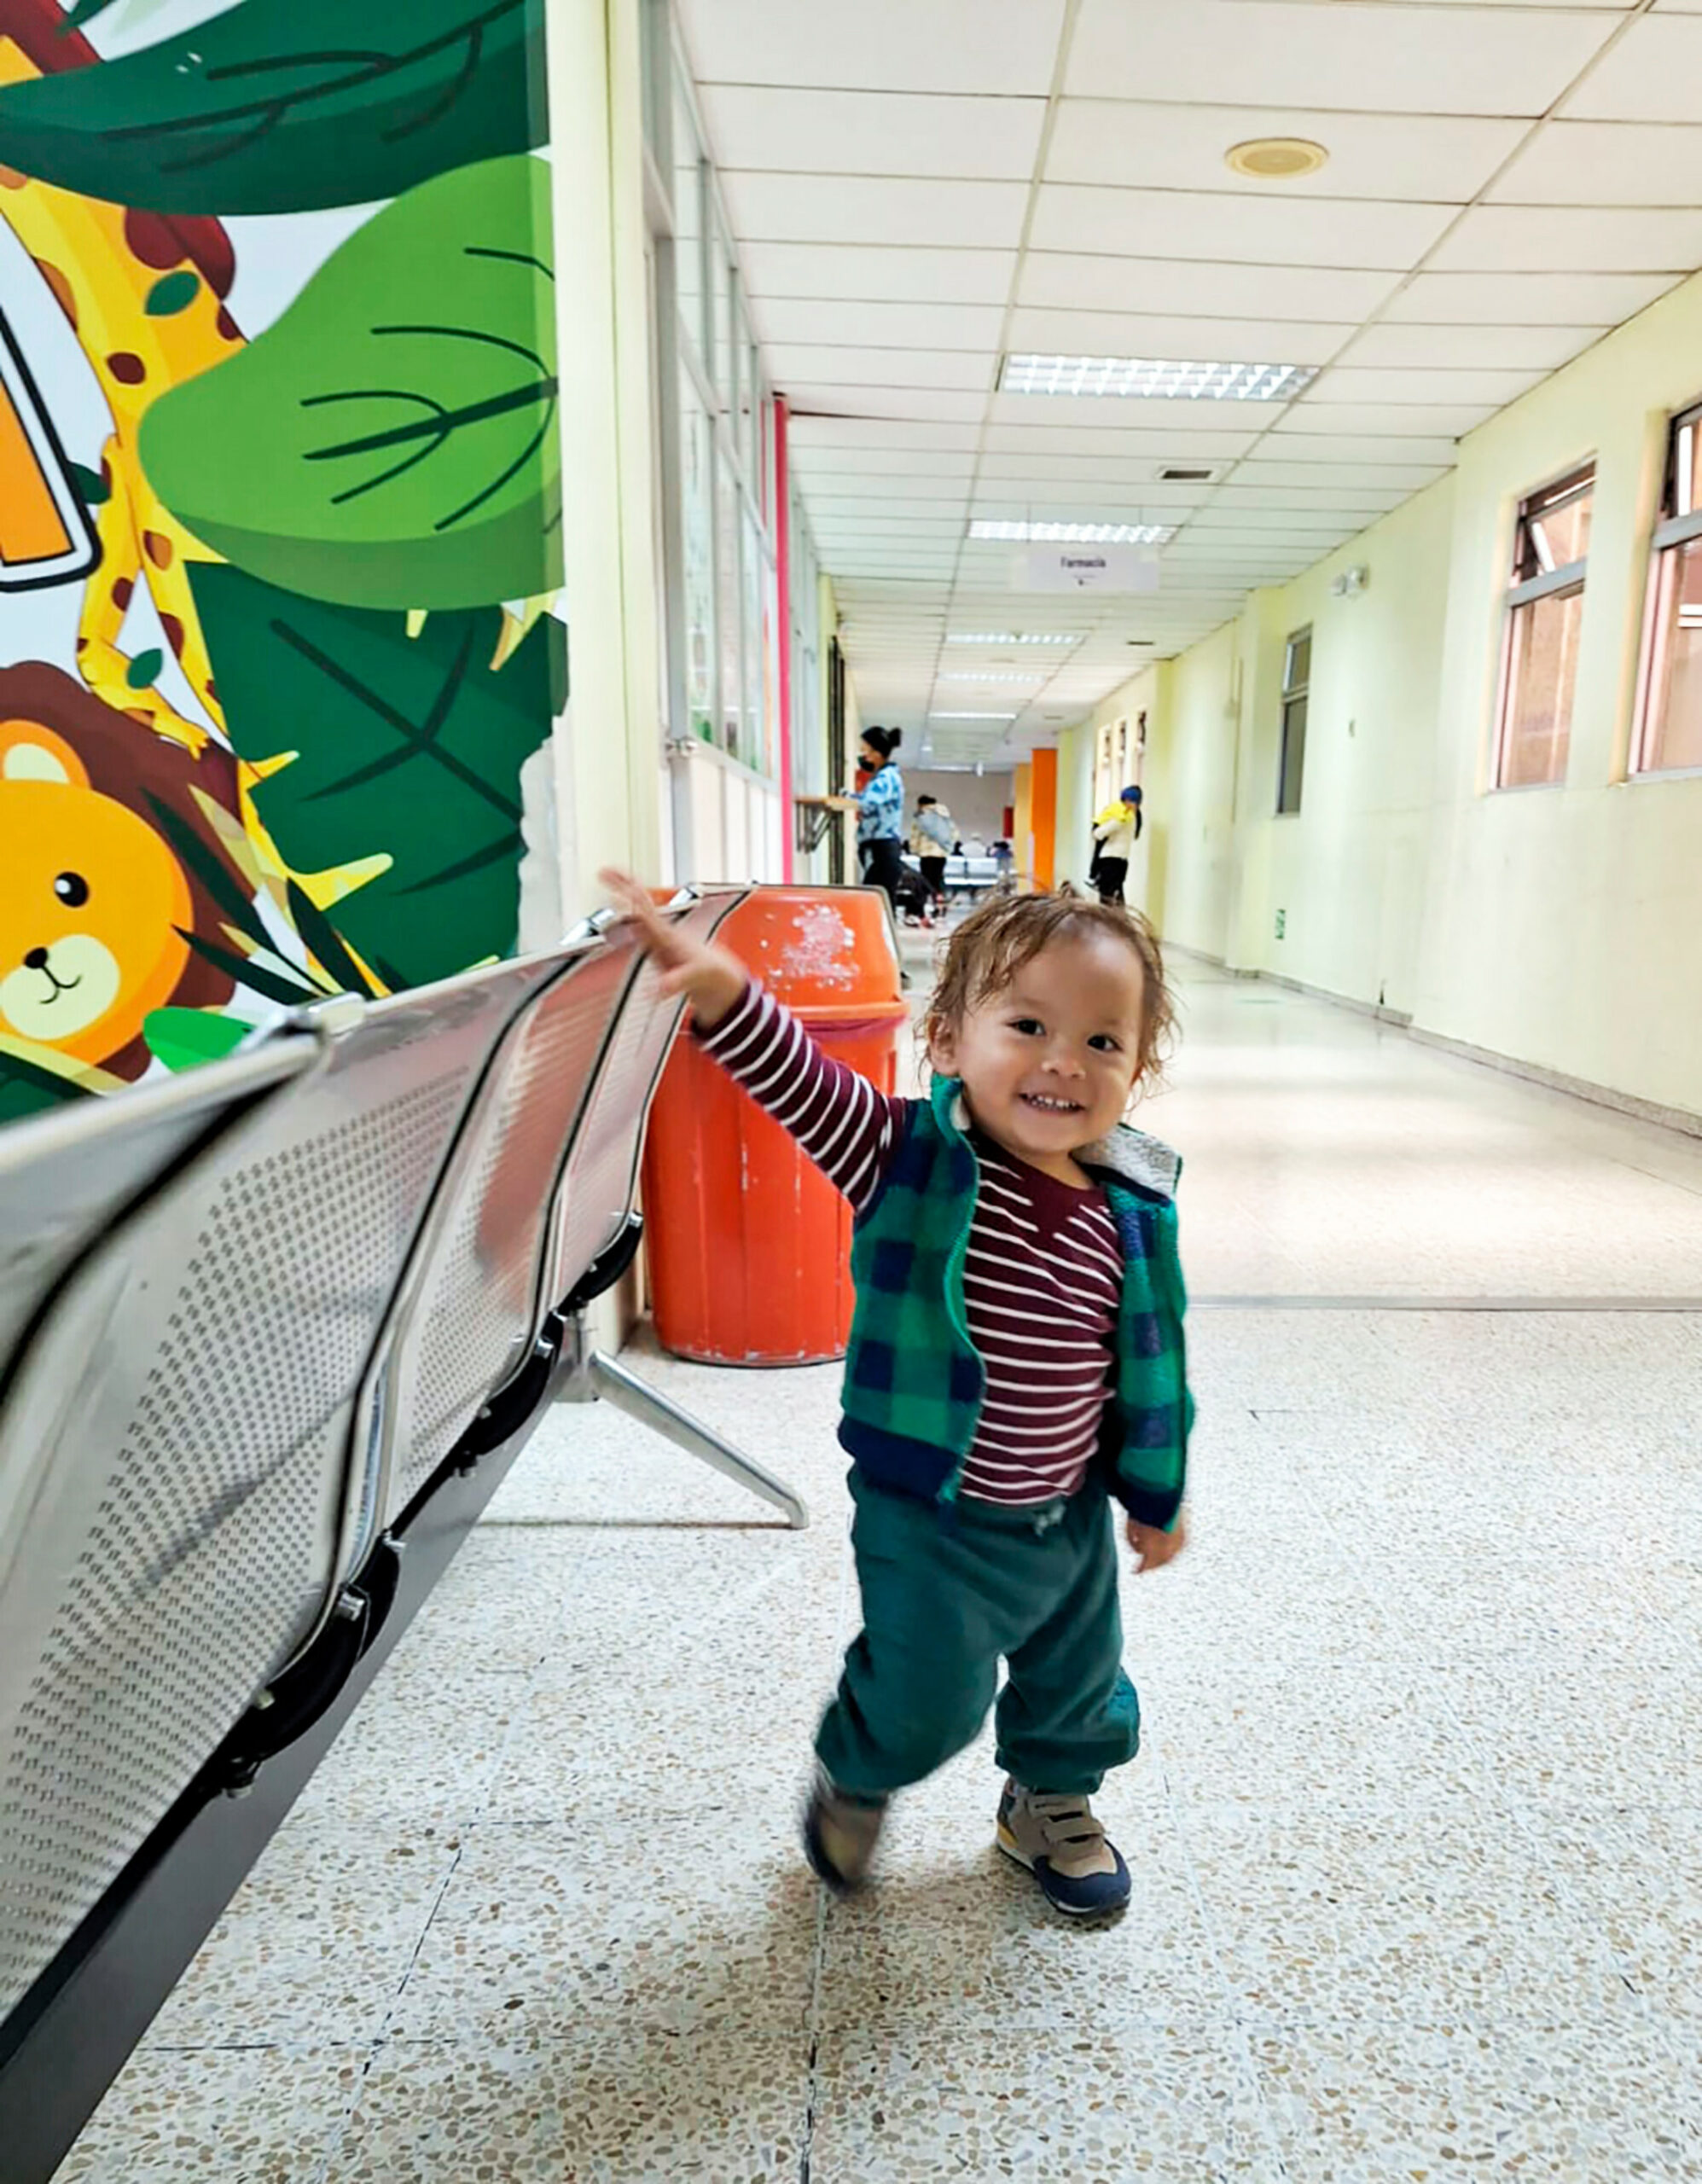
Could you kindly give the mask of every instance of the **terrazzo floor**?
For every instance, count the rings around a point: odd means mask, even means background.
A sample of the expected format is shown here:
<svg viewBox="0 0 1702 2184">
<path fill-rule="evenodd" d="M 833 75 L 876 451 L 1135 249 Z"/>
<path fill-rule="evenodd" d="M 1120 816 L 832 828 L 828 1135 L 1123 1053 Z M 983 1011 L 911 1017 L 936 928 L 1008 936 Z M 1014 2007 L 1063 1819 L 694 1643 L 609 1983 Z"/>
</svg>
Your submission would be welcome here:
<svg viewBox="0 0 1702 2184">
<path fill-rule="evenodd" d="M 1100 1801 L 1136 1874 L 1131 1914 L 1108 1929 L 1066 1926 L 990 1845 L 996 1782 L 985 1745 L 897 1807 L 880 1887 L 852 1905 L 830 1904 L 800 1866 L 793 1819 L 812 1722 L 854 1620 L 832 1369 L 746 1375 L 639 1357 L 641 1369 L 805 1490 L 817 1515 L 803 1534 L 608 1410 L 554 1413 L 60 2173 L 71 2184 L 913 2184 L 1016 2178 L 1074 2184 L 1424 2184 L 1465 2176 L 1578 2184 L 1702 2176 L 1702 1146 L 1432 1054 L 1345 1010 L 1187 972 L 1188 1042 L 1151 1124 L 1187 1153 L 1182 1236 L 1194 1292 L 1194 1546 L 1170 1572 L 1125 1584 L 1130 1660 L 1147 1715 L 1146 1751 Z"/>
</svg>

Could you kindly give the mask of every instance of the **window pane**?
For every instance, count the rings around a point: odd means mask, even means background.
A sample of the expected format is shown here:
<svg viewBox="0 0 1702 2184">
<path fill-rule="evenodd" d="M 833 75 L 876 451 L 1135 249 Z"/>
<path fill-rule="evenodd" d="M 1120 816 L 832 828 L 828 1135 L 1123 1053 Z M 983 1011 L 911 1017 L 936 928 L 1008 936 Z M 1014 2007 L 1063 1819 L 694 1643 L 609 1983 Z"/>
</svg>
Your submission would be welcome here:
<svg viewBox="0 0 1702 2184">
<path fill-rule="evenodd" d="M 1307 688 L 1310 681 L 1310 661 L 1311 648 L 1311 630 L 1308 629 L 1297 633 L 1287 640 L 1283 688 L 1285 694 Z"/>
<path fill-rule="evenodd" d="M 1593 489 L 1566 502 L 1563 507 L 1532 514 L 1531 530 L 1539 571 L 1560 568 L 1587 557 L 1593 502 Z"/>
<path fill-rule="evenodd" d="M 722 410 L 729 410 L 734 400 L 734 369 L 730 316 L 732 301 L 729 263 L 730 253 L 719 213 L 714 212 L 710 228 L 711 332 L 710 366 L 715 389 Z"/>
<path fill-rule="evenodd" d="M 715 739 L 714 519 L 712 470 L 712 428 L 689 374 L 682 367 L 679 375 L 683 612 L 684 680 L 689 733 L 708 741 Z"/>
<path fill-rule="evenodd" d="M 1648 738 L 1641 762 L 1643 770 L 1702 767 L 1702 540 L 1693 540 L 1661 554 L 1656 575 L 1658 590 L 1653 630 Z"/>
<path fill-rule="evenodd" d="M 672 119 L 672 190 L 675 246 L 674 268 L 677 306 L 683 333 L 700 358 L 707 357 L 708 344 L 705 328 L 702 256 L 702 176 L 701 156 L 694 117 L 682 83 L 676 81 Z"/>
<path fill-rule="evenodd" d="M 1283 706 L 1281 764 L 1278 809 L 1279 814 L 1298 813 L 1301 804 L 1309 700 L 1304 695 L 1289 700 Z"/>
<path fill-rule="evenodd" d="M 722 749 L 736 755 L 740 742 L 742 702 L 741 643 L 742 612 L 739 542 L 741 505 L 739 489 L 720 444 L 716 449 L 717 563 L 717 622 L 720 669 L 719 704 L 717 741 Z"/>
<path fill-rule="evenodd" d="M 744 729 L 739 755 L 749 765 L 760 771 L 770 771 L 765 741 L 770 713 L 764 606 L 764 561 L 754 523 L 747 513 L 743 520 L 745 687 Z"/>
<path fill-rule="evenodd" d="M 1565 780 L 1579 633 L 1583 619 L 1583 592 L 1581 587 L 1519 605 L 1510 612 L 1504 723 L 1499 786 L 1514 787 L 1561 781 Z"/>
</svg>

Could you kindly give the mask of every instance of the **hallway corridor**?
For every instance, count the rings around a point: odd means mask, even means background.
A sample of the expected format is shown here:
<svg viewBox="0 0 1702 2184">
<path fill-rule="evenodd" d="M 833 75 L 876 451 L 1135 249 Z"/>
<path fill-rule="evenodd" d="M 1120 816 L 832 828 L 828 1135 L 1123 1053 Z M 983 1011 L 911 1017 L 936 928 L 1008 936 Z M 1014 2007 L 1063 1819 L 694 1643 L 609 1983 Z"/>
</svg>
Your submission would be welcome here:
<svg viewBox="0 0 1702 2184">
<path fill-rule="evenodd" d="M 644 1370 L 807 1492 L 816 1520 L 800 1535 L 608 1411 L 556 1410 L 61 2172 L 68 2184 L 919 2184 L 1028 2177 L 1054 2184 L 1371 2184 L 1465 2175 L 1579 2184 L 1702 2179 L 1702 1145 L 1452 1060 L 1349 1011 L 1183 962 L 1184 1042 L 1148 1125 L 1178 1145 L 1197 1396 L 1192 1549 L 1170 1573 L 1125 1584 L 1129 1657 L 1148 1722 L 1144 1756 L 1101 1800 L 1136 1877 L 1132 1911 L 1106 1931 L 1068 1928 L 990 1846 L 996 1780 L 982 1748 L 898 1806 L 877 1889 L 831 1906 L 801 1865 L 793 1821 L 812 1722 L 853 1620 L 833 1368 L 752 1376 L 648 1361 Z"/>
</svg>

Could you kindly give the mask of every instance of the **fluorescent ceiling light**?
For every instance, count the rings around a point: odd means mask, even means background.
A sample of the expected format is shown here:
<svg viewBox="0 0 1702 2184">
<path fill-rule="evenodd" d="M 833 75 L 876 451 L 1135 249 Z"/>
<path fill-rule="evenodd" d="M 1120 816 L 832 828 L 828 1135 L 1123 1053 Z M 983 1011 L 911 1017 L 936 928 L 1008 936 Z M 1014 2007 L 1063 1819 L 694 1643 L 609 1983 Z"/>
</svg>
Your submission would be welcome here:
<svg viewBox="0 0 1702 2184">
<path fill-rule="evenodd" d="M 973 539 L 1014 542 L 1067 543 L 1111 544 L 1163 544 L 1173 538 L 1177 526 L 1141 524 L 1074 522 L 1034 522 L 999 520 L 978 520 L 971 521 L 968 536 Z"/>
<path fill-rule="evenodd" d="M 1087 632 L 1046 633 L 950 633 L 944 642 L 953 644 L 969 644 L 992 647 L 1022 644 L 1055 646 L 1076 643 Z"/>
<path fill-rule="evenodd" d="M 1037 684 L 1044 677 L 1046 670 L 1028 671 L 949 671 L 943 673 L 939 679 L 978 683 L 1018 683 L 1032 686 Z"/>
<path fill-rule="evenodd" d="M 1317 375 L 1317 367 L 1283 363 L 1248 363 L 1021 353 L 1006 356 L 998 383 L 1001 392 L 1062 396 L 1104 396 L 1183 400 L 1287 401 L 1301 392 Z"/>
<path fill-rule="evenodd" d="M 1005 722 L 1013 721 L 1017 717 L 1014 712 L 975 712 L 934 711 L 931 710 L 928 717 L 934 720 L 961 721 Z"/>
</svg>

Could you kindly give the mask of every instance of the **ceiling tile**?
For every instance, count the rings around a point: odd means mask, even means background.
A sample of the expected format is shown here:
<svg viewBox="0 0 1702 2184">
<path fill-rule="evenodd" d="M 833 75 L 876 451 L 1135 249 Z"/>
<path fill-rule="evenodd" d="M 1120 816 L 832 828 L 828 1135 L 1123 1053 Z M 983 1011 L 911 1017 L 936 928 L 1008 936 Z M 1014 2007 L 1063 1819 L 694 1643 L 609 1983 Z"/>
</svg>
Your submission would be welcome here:
<svg viewBox="0 0 1702 2184">
<path fill-rule="evenodd" d="M 843 86 L 885 90 L 1045 96 L 1050 87 L 1065 0 L 863 0 L 851 10 L 834 0 L 794 0 L 781 9 L 770 0 L 682 0 L 682 28 L 700 82 Z"/>
<path fill-rule="evenodd" d="M 970 483 L 966 476 L 939 478 L 911 476 L 900 481 L 890 475 L 812 470 L 799 475 L 810 507 L 851 508 L 863 506 L 871 501 L 894 507 L 926 507 L 965 501 Z"/>
<path fill-rule="evenodd" d="M 1362 522 L 1371 520 L 1397 505 L 1420 487 L 1404 483 L 1397 487 L 1343 485 L 1325 492 L 1308 493 L 1305 487 L 1262 473 L 1258 480 L 1243 484 L 1240 471 L 1229 484 L 1219 489 L 1211 505 L 1217 509 L 1269 511 L 1289 516 L 1311 509 L 1339 514 Z M 1275 465 L 1279 473 L 1289 466 Z"/>
<path fill-rule="evenodd" d="M 1524 126 L 1519 122 L 1461 116 L 1346 113 L 1282 107 L 1182 105 L 1091 98 L 1066 98 L 1060 105 L 1045 170 L 1048 181 L 1234 192 L 1277 201 L 1341 197 L 1464 204 L 1474 198 L 1519 142 Z M 1330 156 L 1316 174 L 1275 183 L 1240 176 L 1225 164 L 1226 153 L 1240 142 L 1265 136 L 1298 136 L 1325 144 Z"/>
<path fill-rule="evenodd" d="M 1037 192 L 1031 236 L 1034 249 L 1147 258 L 1247 262 L 1271 265 L 1405 270 L 1423 256 L 1455 215 L 1449 206 L 1352 200 L 1255 198 L 1228 193 L 1129 189 L 1048 183 Z"/>
<path fill-rule="evenodd" d="M 1674 284 L 1674 276 L 1619 273 L 1420 273 L 1391 299 L 1383 317 L 1397 322 L 1616 325 L 1640 311 Z"/>
<path fill-rule="evenodd" d="M 1193 455 L 1219 460 L 1245 453 L 1258 437 L 1258 429 L 1246 426 L 1205 428 L 1200 421 L 1191 427 L 1165 431 L 1115 429 L 1115 419 L 1108 427 L 1098 430 L 1070 426 L 990 423 L 984 439 L 987 452 L 1052 455 L 1151 456 L 1155 462 Z M 1123 410 L 1130 405 L 1117 402 L 1111 406 Z"/>
<path fill-rule="evenodd" d="M 977 97 L 771 88 L 751 84 L 706 85 L 702 96 L 712 154 L 722 169 L 1028 181 L 1032 172 L 1046 108 L 1044 98 L 989 100 Z"/>
<path fill-rule="evenodd" d="M 1170 101 L 1425 113 L 1536 117 L 1547 111 L 1619 24 L 1615 14 L 1531 9 L 1316 5 L 1297 0 L 1251 5 L 1239 0 L 1083 0 L 1065 87 L 1072 95 L 1141 99 L 1159 84 Z"/>
<path fill-rule="evenodd" d="M 1019 241 L 1028 192 L 1025 183 L 921 180 L 839 175 L 781 175 L 728 171 L 720 177 L 735 236 L 742 239 L 903 246 L 926 236 L 929 247 L 1010 249 Z"/>
<path fill-rule="evenodd" d="M 778 345 L 764 353 L 768 376 L 777 391 L 784 392 L 793 384 L 853 385 L 910 388 L 927 387 L 990 392 L 996 360 L 996 355 L 921 349 L 802 346 Z"/>
<path fill-rule="evenodd" d="M 1343 351 L 1342 366 L 1400 369 L 1520 369 L 1543 371 L 1556 369 L 1600 337 L 1600 327 L 1437 326 L 1385 322 L 1365 329 Z"/>
<path fill-rule="evenodd" d="M 1314 404 L 1303 400 L 1293 404 L 1274 430 L 1301 435 L 1362 433 L 1460 437 L 1493 414 L 1496 404 L 1379 404 L 1342 403 Z"/>
<path fill-rule="evenodd" d="M 1490 193 L 1490 202 L 1512 205 L 1605 206 L 1693 207 L 1702 201 L 1702 126 L 1687 128 L 1665 125 L 1560 120 L 1545 125 Z"/>
<path fill-rule="evenodd" d="M 987 398 L 981 392 L 947 389 L 904 389 L 847 383 L 794 383 L 783 390 L 799 413 L 826 413 L 851 420 L 883 420 L 972 422 L 982 417 Z"/>
<path fill-rule="evenodd" d="M 932 492 L 938 480 L 943 488 L 951 480 L 962 487 L 975 468 L 977 458 L 972 446 L 960 450 L 938 450 L 822 444 L 811 438 L 799 438 L 799 425 L 833 433 L 834 420 L 795 420 L 788 438 L 788 453 L 793 468 L 812 479 L 818 473 L 865 479 L 880 484 L 895 472 L 914 481 L 914 490 Z"/>
<path fill-rule="evenodd" d="M 1167 431 L 1172 429 L 1256 433 L 1283 412 L 1284 404 L 1090 396 L 999 394 L 994 396 L 989 417 L 993 424 L 1109 431 Z"/>
<path fill-rule="evenodd" d="M 1422 368 L 1351 368 L 1338 366 L 1324 374 L 1306 392 L 1306 403 L 1385 403 L 1401 404 L 1442 402 L 1502 406 L 1529 389 L 1542 375 L 1535 369 L 1478 370 Z"/>
<path fill-rule="evenodd" d="M 1632 23 L 1611 51 L 1600 59 L 1563 107 L 1566 119 L 1694 123 L 1698 119 L 1698 84 L 1702 81 L 1702 17 L 1658 13 Z"/>
<path fill-rule="evenodd" d="M 921 346 L 939 350 L 996 351 L 1004 317 L 1000 306 L 770 297 L 752 299 L 752 308 L 758 339 L 767 344 L 798 343 L 876 347 Z"/>
<path fill-rule="evenodd" d="M 1519 272 L 1611 270 L 1617 273 L 1687 273 L 1702 264 L 1702 211 L 1483 206 L 1467 212 L 1431 258 L 1431 269 L 1439 274 L 1466 271 Z"/>
<path fill-rule="evenodd" d="M 819 449 L 846 447 L 880 450 L 937 450 L 950 452 L 973 451 L 979 444 L 978 428 L 963 423 L 793 415 L 788 427 L 788 439 L 792 444 Z"/>
<path fill-rule="evenodd" d="M 1210 456 L 1175 456 L 1175 443 L 1156 439 L 1153 455 L 1103 456 L 1021 454 L 991 449 L 982 461 L 977 477 L 977 491 L 993 486 L 1018 490 L 1047 483 L 1118 485 L 1160 484 L 1159 469 L 1171 467 L 1224 468 L 1235 458 L 1218 450 Z"/>
<path fill-rule="evenodd" d="M 1298 540 L 1327 531 L 1339 532 L 1344 527 L 1356 527 L 1363 520 L 1359 512 L 1338 507 L 1315 510 L 1238 506 L 1213 500 L 1189 520 L 1189 536 L 1229 529 L 1248 534 L 1283 536 Z"/>
<path fill-rule="evenodd" d="M 1359 323 L 1384 301 L 1397 285 L 1392 272 L 1194 262 L 1180 259 L 1114 258 L 1032 250 L 1024 260 L 1017 300 L 1022 305 L 1129 311 L 1147 314 Z"/>
<path fill-rule="evenodd" d="M 1270 323 L 1268 320 L 1149 316 L 1107 311 L 1019 308 L 1013 312 L 1008 339 L 1010 350 L 1049 354 L 1120 355 L 1170 360 L 1208 359 L 1228 362 L 1322 364 L 1333 357 L 1354 332 L 1351 324 Z"/>
<path fill-rule="evenodd" d="M 1283 488 L 1290 502 L 1309 491 L 1323 505 L 1351 504 L 1353 496 L 1362 491 L 1374 497 L 1416 491 L 1445 473 L 1447 466 L 1420 467 L 1393 463 L 1361 462 L 1322 465 L 1306 459 L 1311 446 L 1327 447 L 1333 444 L 1327 438 L 1309 440 L 1304 435 L 1292 434 L 1270 438 L 1258 457 L 1238 466 L 1230 482 L 1219 491 L 1225 495 L 1258 488 Z"/>
<path fill-rule="evenodd" d="M 912 244 L 905 247 L 746 242 L 741 243 L 739 255 L 747 286 L 757 298 L 820 298 L 1004 305 L 1016 269 L 1015 251 L 954 250 Z"/>
</svg>

